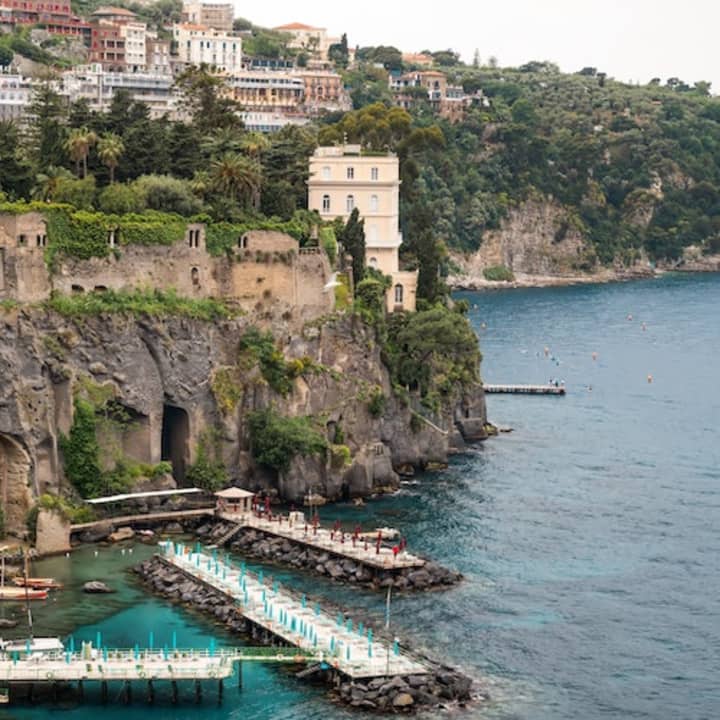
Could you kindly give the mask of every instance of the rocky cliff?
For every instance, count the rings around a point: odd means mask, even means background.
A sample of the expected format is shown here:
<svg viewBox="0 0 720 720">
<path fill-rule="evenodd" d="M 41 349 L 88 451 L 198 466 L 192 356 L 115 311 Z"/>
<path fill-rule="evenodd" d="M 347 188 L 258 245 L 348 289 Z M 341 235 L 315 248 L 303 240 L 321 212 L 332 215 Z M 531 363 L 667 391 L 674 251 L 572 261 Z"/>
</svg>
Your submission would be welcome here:
<svg viewBox="0 0 720 720">
<path fill-rule="evenodd" d="M 620 267 L 605 268 L 599 265 L 592 245 L 585 237 L 582 225 L 573 214 L 559 204 L 549 199 L 534 198 L 512 208 L 499 229 L 486 232 L 478 250 L 472 253 L 451 252 L 454 269 L 447 281 L 452 287 L 472 289 L 489 286 L 566 284 L 576 282 L 595 282 L 651 273 L 645 258 L 640 258 L 632 268 Z M 506 268 L 512 272 L 514 280 L 507 282 L 490 281 L 485 274 L 487 270 L 499 267 Z"/>
<path fill-rule="evenodd" d="M 407 398 L 403 401 L 395 396 L 372 329 L 355 317 L 333 317 L 297 328 L 278 321 L 270 328 L 286 360 L 301 359 L 307 369 L 294 379 L 286 396 L 273 391 L 257 368 L 241 361 L 238 342 L 251 323 L 248 317 L 214 323 L 175 317 L 160 319 L 114 315 L 94 316 L 73 320 L 41 308 L 18 307 L 0 310 L 0 486 L 7 527 L 21 533 L 27 512 L 40 493 L 67 490 L 59 439 L 74 423 L 74 396 L 89 389 L 112 399 L 112 412 L 122 414 L 123 423 L 104 425 L 99 447 L 106 456 L 130 458 L 142 464 L 170 460 L 182 485 L 185 472 L 212 443 L 225 466 L 228 480 L 250 489 L 269 489 L 288 501 L 299 502 L 309 491 L 331 499 L 364 495 L 398 485 L 397 469 L 423 468 L 429 462 L 444 462 L 451 451 L 463 445 L 461 426 L 467 437 L 481 437 L 486 414 L 481 388 L 458 395 L 452 407 L 443 408 L 430 424 L 414 413 Z M 248 424 L 249 412 L 272 407 L 278 415 L 304 418 L 333 443 L 342 443 L 350 453 L 293 457 L 288 469 L 279 474 L 253 461 Z M 369 399 L 380 391 L 385 399 L 383 411 L 371 412 Z M 100 458 L 106 468 L 108 457 Z"/>
</svg>

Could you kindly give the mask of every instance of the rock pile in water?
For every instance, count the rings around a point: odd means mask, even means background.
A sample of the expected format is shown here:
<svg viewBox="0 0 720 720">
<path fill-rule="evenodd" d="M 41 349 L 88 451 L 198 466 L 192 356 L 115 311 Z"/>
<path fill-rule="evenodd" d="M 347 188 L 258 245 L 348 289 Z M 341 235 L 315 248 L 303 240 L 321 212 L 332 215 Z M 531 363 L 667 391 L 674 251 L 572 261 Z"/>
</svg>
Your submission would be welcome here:
<svg viewBox="0 0 720 720">
<path fill-rule="evenodd" d="M 242 555 L 313 572 L 330 578 L 335 581 L 362 585 L 377 589 L 392 587 L 397 590 L 414 591 L 450 586 L 462 580 L 462 574 L 429 561 L 423 567 L 390 569 L 384 570 L 319 549 L 314 549 L 293 541 L 249 528 L 240 531 L 231 541 L 229 547 Z M 195 533 L 204 542 L 211 543 L 219 539 L 232 529 L 232 525 L 224 523 L 202 525 Z"/>
<path fill-rule="evenodd" d="M 465 703 L 473 699 L 482 699 L 486 697 L 483 693 L 474 692 L 471 680 L 456 670 L 423 658 L 428 668 L 428 674 L 376 678 L 361 682 L 343 681 L 332 691 L 332 697 L 342 703 L 363 710 L 384 713 L 407 713 Z M 229 597 L 184 573 L 156 557 L 140 564 L 135 570 L 146 585 L 159 595 L 182 603 L 213 617 L 233 632 L 242 634 L 256 642 L 269 642 L 274 645 L 284 644 L 280 639 L 268 635 L 267 631 L 245 620 Z M 331 677 L 327 670 L 319 674 L 330 683 Z"/>
</svg>

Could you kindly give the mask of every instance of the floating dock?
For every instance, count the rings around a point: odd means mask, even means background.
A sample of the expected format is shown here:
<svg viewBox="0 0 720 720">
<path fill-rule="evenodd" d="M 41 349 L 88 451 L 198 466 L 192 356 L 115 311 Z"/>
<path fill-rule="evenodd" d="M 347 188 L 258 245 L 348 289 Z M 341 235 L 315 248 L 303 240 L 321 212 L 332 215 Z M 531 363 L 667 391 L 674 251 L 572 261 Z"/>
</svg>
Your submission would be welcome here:
<svg viewBox="0 0 720 720">
<path fill-rule="evenodd" d="M 217 517 L 237 525 L 217 541 L 217 545 L 222 545 L 229 541 L 235 534 L 245 529 L 255 529 L 264 533 L 287 539 L 292 542 L 359 562 L 373 568 L 387 570 L 422 567 L 427 563 L 424 559 L 404 551 L 395 554 L 390 546 L 382 545 L 378 548 L 375 541 L 364 537 L 356 539 L 353 543 L 352 535 L 346 532 L 330 530 L 295 519 L 291 516 L 276 515 L 272 519 L 249 512 L 233 512 L 227 509 L 215 512 Z"/>
<path fill-rule="evenodd" d="M 271 587 L 266 586 L 262 571 L 256 575 L 247 571 L 243 562 L 238 567 L 225 555 L 221 557 L 216 551 L 203 552 L 199 545 L 191 548 L 179 543 L 163 542 L 161 546 L 164 561 L 191 577 L 222 593 L 233 600 L 240 614 L 284 643 L 305 652 L 318 653 L 323 661 L 353 680 L 400 675 L 425 675 L 431 671 L 427 665 L 400 649 L 397 638 L 391 643 L 374 639 L 372 629 L 357 625 L 341 613 L 334 618 L 322 611 L 318 603 L 309 608 L 304 596 L 300 598 L 275 584 Z"/>
<path fill-rule="evenodd" d="M 566 390 L 563 385 L 533 385 L 511 384 L 483 384 L 484 392 L 490 394 L 519 394 L 542 395 L 566 395 Z"/>
</svg>

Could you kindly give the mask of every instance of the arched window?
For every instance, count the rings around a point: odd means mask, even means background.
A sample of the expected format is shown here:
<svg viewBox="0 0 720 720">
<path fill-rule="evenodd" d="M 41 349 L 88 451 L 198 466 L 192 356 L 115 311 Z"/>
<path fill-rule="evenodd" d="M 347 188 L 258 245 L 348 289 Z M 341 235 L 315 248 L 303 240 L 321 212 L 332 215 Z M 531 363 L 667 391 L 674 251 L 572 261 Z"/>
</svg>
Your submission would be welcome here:
<svg viewBox="0 0 720 720">
<path fill-rule="evenodd" d="M 403 295 L 404 293 L 402 284 L 397 284 L 394 289 L 394 296 L 396 305 L 403 305 Z"/>
<path fill-rule="evenodd" d="M 349 214 L 353 211 L 354 207 L 354 196 L 352 195 L 348 195 L 346 199 L 346 210 Z"/>
<path fill-rule="evenodd" d="M 377 268 L 377 258 L 375 257 L 371 257 L 368 262 L 369 266 L 373 268 Z"/>
<path fill-rule="evenodd" d="M 370 212 L 377 212 L 379 203 L 377 195 L 371 195 L 370 200 Z"/>
<path fill-rule="evenodd" d="M 191 269 L 191 277 L 192 285 L 199 288 L 200 282 L 200 275 L 199 270 L 196 266 Z"/>
<path fill-rule="evenodd" d="M 237 241 L 238 248 L 243 249 L 247 249 L 248 245 L 248 239 L 247 235 L 242 235 L 244 236 L 239 237 Z"/>
<path fill-rule="evenodd" d="M 330 212 L 331 204 L 330 200 L 330 196 L 328 194 L 324 194 L 322 198 L 322 211 L 325 213 Z"/>
</svg>

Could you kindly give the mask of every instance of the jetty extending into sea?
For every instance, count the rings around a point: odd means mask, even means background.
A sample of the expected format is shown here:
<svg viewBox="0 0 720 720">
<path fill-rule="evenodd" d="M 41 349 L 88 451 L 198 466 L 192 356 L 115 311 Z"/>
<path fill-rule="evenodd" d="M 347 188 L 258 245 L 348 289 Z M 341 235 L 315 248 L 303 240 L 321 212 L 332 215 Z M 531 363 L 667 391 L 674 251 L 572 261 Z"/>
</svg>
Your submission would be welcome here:
<svg viewBox="0 0 720 720">
<path fill-rule="evenodd" d="M 483 386 L 485 393 L 492 394 L 519 394 L 542 395 L 566 395 L 566 390 L 564 385 L 547 384 L 536 385 L 528 384 L 484 384 Z"/>
<path fill-rule="evenodd" d="M 224 554 L 178 543 L 164 542 L 161 546 L 162 560 L 186 575 L 201 582 L 232 599 L 237 612 L 279 643 L 305 651 L 322 653 L 323 661 L 352 680 L 400 675 L 426 675 L 432 669 L 413 655 L 401 650 L 397 638 L 391 643 L 380 640 L 374 636 L 373 630 L 353 621 L 341 613 L 334 617 L 323 611 L 317 603 L 313 606 L 277 584 L 269 585 L 262 572 L 255 574 L 248 571 L 243 563 L 235 563 Z"/>
</svg>

